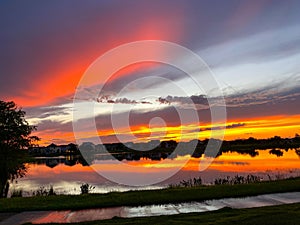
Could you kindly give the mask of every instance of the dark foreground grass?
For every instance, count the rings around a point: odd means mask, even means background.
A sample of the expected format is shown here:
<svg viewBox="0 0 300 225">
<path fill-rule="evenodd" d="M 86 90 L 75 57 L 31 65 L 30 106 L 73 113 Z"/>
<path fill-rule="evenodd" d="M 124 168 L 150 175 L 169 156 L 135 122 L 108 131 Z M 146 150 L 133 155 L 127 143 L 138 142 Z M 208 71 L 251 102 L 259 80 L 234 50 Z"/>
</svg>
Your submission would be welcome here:
<svg viewBox="0 0 300 225">
<path fill-rule="evenodd" d="M 0 212 L 13 212 L 41 210 L 60 210 L 69 209 L 73 210 L 95 208 L 119 206 L 134 206 L 154 204 L 174 203 L 206 200 L 213 199 L 217 199 L 229 197 L 236 197 L 253 196 L 261 194 L 276 193 L 300 191 L 300 178 L 294 178 L 290 179 L 249 184 L 233 185 L 199 186 L 201 187 L 185 188 L 171 188 L 159 190 L 136 191 L 122 192 L 116 192 L 105 194 L 93 194 L 73 196 L 69 195 L 64 195 L 40 197 L 0 199 Z"/>
<path fill-rule="evenodd" d="M 116 224 L 128 225 L 132 224 L 139 225 L 151 224 L 160 225 L 164 224 L 185 225 L 190 225 L 195 224 L 199 225 L 206 224 L 213 225 L 217 224 L 228 225 L 236 224 L 253 225 L 295 225 L 300 224 L 300 203 L 295 204 L 291 204 L 276 206 L 272 206 L 256 208 L 246 209 L 238 209 L 224 208 L 220 210 L 211 212 L 199 213 L 194 213 L 182 214 L 166 216 L 146 217 L 140 218 L 114 218 L 110 220 L 95 221 L 80 223 L 76 223 L 76 225 L 84 225 L 82 224 L 91 225 L 118 225 Z"/>
</svg>

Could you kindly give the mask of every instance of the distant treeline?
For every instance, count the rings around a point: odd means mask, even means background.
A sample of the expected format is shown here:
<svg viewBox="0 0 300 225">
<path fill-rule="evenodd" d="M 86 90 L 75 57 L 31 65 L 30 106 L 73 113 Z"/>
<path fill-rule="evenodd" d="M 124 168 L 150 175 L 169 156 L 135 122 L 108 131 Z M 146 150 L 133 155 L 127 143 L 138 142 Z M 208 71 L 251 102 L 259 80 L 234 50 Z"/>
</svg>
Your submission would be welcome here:
<svg viewBox="0 0 300 225">
<path fill-rule="evenodd" d="M 100 144 L 96 145 L 90 142 L 84 142 L 79 147 L 75 144 L 63 145 L 58 145 L 52 144 L 48 146 L 30 148 L 29 153 L 34 156 L 47 156 L 70 155 L 74 155 L 83 154 L 84 156 L 93 154 L 114 153 L 149 153 L 172 153 L 176 148 L 180 154 L 189 154 L 191 153 L 195 156 L 201 156 L 207 148 L 209 143 L 210 149 L 219 149 L 218 153 L 219 155 L 225 152 L 233 151 L 246 154 L 250 154 L 251 156 L 255 156 L 258 154 L 256 150 L 270 150 L 270 154 L 275 154 L 279 156 L 283 153 L 279 149 L 295 149 L 296 151 L 300 151 L 300 137 L 297 133 L 294 138 L 282 138 L 279 136 L 275 136 L 271 138 L 263 139 L 258 139 L 251 137 L 247 139 L 240 139 L 229 141 L 223 141 L 215 139 L 196 140 L 192 140 L 188 142 L 177 142 L 173 140 L 167 141 L 158 141 L 156 140 L 145 143 L 135 143 L 131 142 L 123 143 Z M 206 151 L 206 156 L 210 152 Z"/>
</svg>

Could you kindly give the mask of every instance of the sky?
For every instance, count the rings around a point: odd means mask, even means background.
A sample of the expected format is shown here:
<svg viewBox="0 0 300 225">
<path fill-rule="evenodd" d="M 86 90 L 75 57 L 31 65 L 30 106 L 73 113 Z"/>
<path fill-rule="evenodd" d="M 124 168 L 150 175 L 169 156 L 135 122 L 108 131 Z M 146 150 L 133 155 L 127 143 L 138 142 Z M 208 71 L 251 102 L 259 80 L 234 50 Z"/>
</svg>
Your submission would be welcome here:
<svg viewBox="0 0 300 225">
<path fill-rule="evenodd" d="M 75 142 L 72 124 L 74 109 L 73 101 L 75 92 L 80 90 L 84 99 L 80 100 L 80 107 L 84 108 L 92 104 L 95 111 L 95 122 L 98 134 L 103 142 L 118 142 L 120 137 L 123 141 L 176 140 L 204 139 L 210 136 L 211 131 L 226 128 L 225 140 L 253 137 L 264 138 L 275 136 L 291 137 L 300 132 L 300 1 L 263 0 L 245 1 L 229 0 L 225 2 L 214 0 L 195 1 L 191 0 L 117 1 L 118 0 L 100 1 L 55 0 L 49 1 L 26 1 L 2 0 L 0 6 L 0 99 L 6 101 L 13 100 L 27 112 L 26 119 L 38 128 L 35 134 L 41 137 L 41 144 Z M 183 71 L 170 65 L 154 62 L 144 62 L 123 68 L 106 80 L 100 70 L 97 79 L 85 87 L 79 85 L 80 80 L 96 59 L 108 51 L 124 44 L 144 40 L 160 40 L 178 44 L 193 51 L 204 61 L 217 82 L 226 102 L 227 122 L 212 124 L 211 119 L 209 100 L 216 101 L 222 97 L 215 87 L 201 77 L 201 71 L 195 71 L 195 75 L 202 84 L 205 90 L 196 86 L 191 78 Z M 196 112 L 200 120 L 189 118 L 183 122 L 178 115 L 178 109 L 190 113 Z M 84 140 L 92 140 L 91 127 L 85 125 L 79 135 Z M 129 129 L 121 122 L 114 128 L 112 118 L 120 122 L 129 112 Z M 84 113 L 80 119 L 83 125 L 89 114 Z M 190 65 L 188 58 L 179 58 L 180 62 Z M 124 52 L 122 58 L 130 57 L 131 52 Z"/>
</svg>

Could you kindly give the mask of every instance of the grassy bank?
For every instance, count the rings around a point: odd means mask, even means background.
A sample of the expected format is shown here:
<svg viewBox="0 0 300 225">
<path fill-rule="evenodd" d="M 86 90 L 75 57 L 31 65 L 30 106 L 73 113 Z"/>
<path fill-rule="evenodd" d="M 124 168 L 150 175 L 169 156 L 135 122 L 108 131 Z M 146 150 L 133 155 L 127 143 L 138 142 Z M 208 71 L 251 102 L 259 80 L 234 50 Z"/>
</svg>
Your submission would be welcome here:
<svg viewBox="0 0 300 225">
<path fill-rule="evenodd" d="M 252 196 L 262 194 L 285 192 L 300 191 L 300 178 L 292 178 L 292 179 L 273 181 L 249 184 L 235 185 L 202 186 L 190 188 L 171 188 L 160 190 L 132 191 L 120 193 L 121 192 L 116 192 L 105 194 L 93 194 L 73 196 L 69 195 L 47 196 L 23 198 L 0 199 L 0 212 L 16 212 L 32 210 L 47 210 L 82 209 L 108 207 L 119 206 L 133 206 L 153 204 L 174 203 L 206 200 L 211 199 L 217 199 L 229 197 L 235 197 Z"/>
<path fill-rule="evenodd" d="M 296 204 L 289 204 L 285 205 L 264 207 L 247 209 L 235 209 L 225 208 L 217 211 L 201 213 L 196 213 L 182 214 L 167 216 L 146 217 L 140 218 L 115 218 L 110 220 L 96 221 L 80 223 L 76 223 L 76 225 L 80 225 L 84 224 L 89 225 L 109 225 L 122 224 L 126 225 L 133 224 L 139 225 L 150 224 L 162 225 L 163 224 L 186 225 L 190 225 L 194 224 L 201 225 L 201 224 L 206 225 L 208 224 L 213 225 L 219 224 L 226 225 L 236 224 L 253 225 L 262 225 L 260 224 L 269 225 L 291 225 L 300 224 L 300 203 Z"/>
</svg>

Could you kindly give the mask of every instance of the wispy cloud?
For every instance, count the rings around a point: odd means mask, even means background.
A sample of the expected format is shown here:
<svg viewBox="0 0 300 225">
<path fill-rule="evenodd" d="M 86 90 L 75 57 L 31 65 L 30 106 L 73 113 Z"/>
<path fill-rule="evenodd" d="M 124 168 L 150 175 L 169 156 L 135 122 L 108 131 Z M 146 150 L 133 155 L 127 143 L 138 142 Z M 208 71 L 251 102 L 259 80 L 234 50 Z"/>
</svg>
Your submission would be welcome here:
<svg viewBox="0 0 300 225">
<path fill-rule="evenodd" d="M 293 79 L 294 85 L 293 87 L 285 86 L 283 82 L 271 84 L 259 89 L 242 92 L 238 92 L 230 95 L 224 96 L 226 103 L 226 107 L 238 107 L 254 105 L 260 105 L 270 103 L 275 104 L 281 102 L 291 101 L 293 105 L 294 100 L 300 97 L 300 85 L 297 85 L 298 82 L 295 78 Z M 219 102 L 220 97 L 214 97 L 210 98 L 209 96 L 201 95 L 194 95 L 190 96 L 174 96 L 160 97 L 156 100 L 161 104 L 165 104 L 170 105 L 175 104 L 186 105 L 193 104 L 197 105 L 208 106 L 210 102 L 216 104 Z"/>
<path fill-rule="evenodd" d="M 204 131 L 217 130 L 231 129 L 238 128 L 246 126 L 246 123 L 234 123 L 229 125 L 223 126 L 218 126 L 212 127 L 200 128 L 200 131 Z"/>
</svg>

